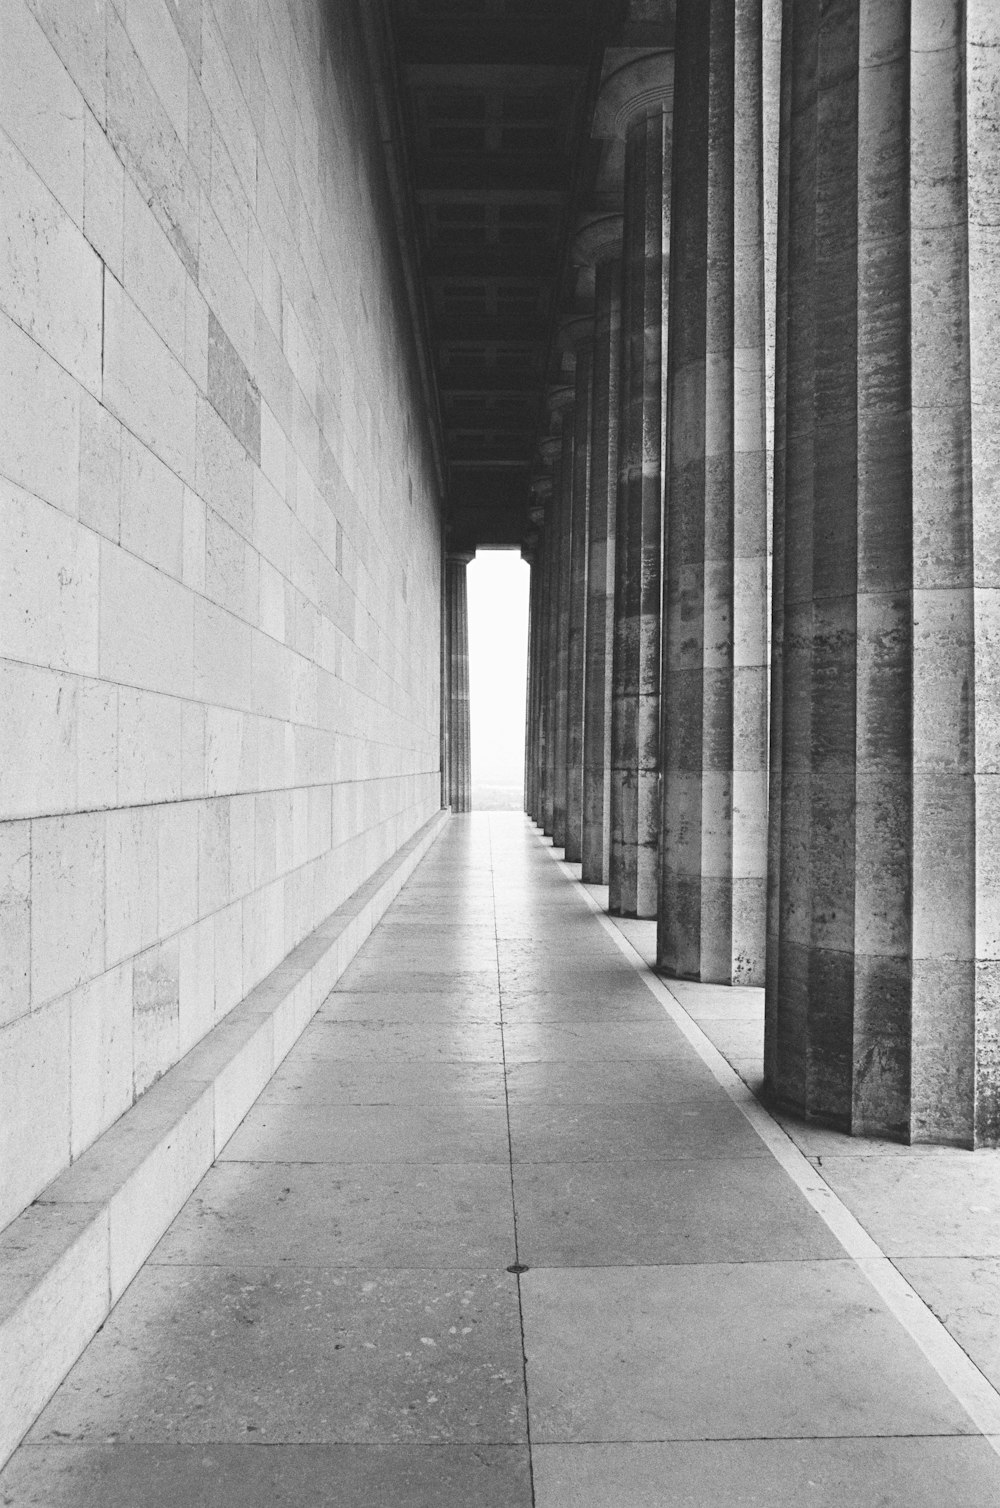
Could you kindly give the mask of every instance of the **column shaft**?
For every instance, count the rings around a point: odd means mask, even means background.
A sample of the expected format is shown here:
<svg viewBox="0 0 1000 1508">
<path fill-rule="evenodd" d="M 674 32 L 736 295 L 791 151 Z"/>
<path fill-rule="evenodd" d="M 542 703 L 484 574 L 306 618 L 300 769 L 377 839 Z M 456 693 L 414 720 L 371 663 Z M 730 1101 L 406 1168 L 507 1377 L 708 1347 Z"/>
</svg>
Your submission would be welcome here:
<svg viewBox="0 0 1000 1508">
<path fill-rule="evenodd" d="M 582 851 L 583 809 L 583 768 L 589 500 L 591 460 L 590 435 L 592 366 L 592 322 L 588 317 L 587 328 L 590 339 L 577 340 L 576 348 L 575 397 L 572 411 L 573 437 L 567 676 L 567 798 L 565 857 L 569 862 L 580 862 Z"/>
<path fill-rule="evenodd" d="M 454 812 L 468 812 L 471 808 L 471 756 L 467 587 L 467 555 L 448 555 L 446 559 L 446 626 L 448 671 L 447 704 L 448 734 L 447 742 L 448 800 Z"/>
<path fill-rule="evenodd" d="M 569 389 L 561 414 L 561 450 L 558 469 L 554 468 L 554 516 L 557 521 L 555 546 L 556 604 L 555 671 L 555 728 L 553 774 L 553 842 L 556 847 L 565 848 L 567 829 L 567 766 L 569 719 L 569 670 L 570 602 L 572 581 L 573 473 L 574 429 L 572 411 L 572 389 Z"/>
<path fill-rule="evenodd" d="M 657 904 L 661 572 L 664 409 L 662 356 L 666 348 L 665 335 L 671 114 L 663 104 L 633 119 L 627 127 L 622 282 L 622 362 L 612 707 L 610 909 L 625 915 L 656 916 Z"/>
<path fill-rule="evenodd" d="M 779 345 L 776 479 L 774 725 L 766 1075 L 779 1100 L 848 1129 L 916 1140 L 996 1144 L 1000 1131 L 997 851 L 998 768 L 994 688 L 1000 668 L 995 605 L 1000 584 L 998 336 L 1000 305 L 992 262 L 999 240 L 985 205 L 996 202 L 1000 179 L 986 101 L 998 85 L 1000 40 L 993 9 L 974 2 L 965 16 L 943 0 L 853 0 L 830 13 L 821 4 L 785 1 L 779 239 Z"/>
<path fill-rule="evenodd" d="M 595 327 L 592 386 L 592 454 L 590 495 L 584 749 L 582 876 L 586 883 L 607 884 L 610 847 L 611 716 L 614 609 L 615 519 L 617 505 L 619 368 L 621 336 L 621 257 L 611 256 L 597 263 L 595 281 Z"/>
<path fill-rule="evenodd" d="M 670 457 L 666 490 L 663 691 L 664 759 L 658 961 L 670 974 L 725 983 L 764 983 L 767 760 L 767 496 L 765 410 L 761 46 L 761 0 L 679 0 L 677 39 L 677 129 L 674 177 L 669 371 Z"/>
</svg>

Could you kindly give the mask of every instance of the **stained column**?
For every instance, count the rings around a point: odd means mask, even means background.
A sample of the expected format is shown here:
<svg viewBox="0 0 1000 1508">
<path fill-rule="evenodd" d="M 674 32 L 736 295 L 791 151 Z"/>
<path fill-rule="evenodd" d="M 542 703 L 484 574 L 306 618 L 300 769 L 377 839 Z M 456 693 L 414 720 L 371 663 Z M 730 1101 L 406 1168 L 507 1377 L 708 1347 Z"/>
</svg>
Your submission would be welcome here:
<svg viewBox="0 0 1000 1508">
<path fill-rule="evenodd" d="M 447 736 L 446 753 L 447 781 L 447 801 L 454 812 L 468 812 L 471 808 L 471 757 L 467 583 L 467 564 L 474 557 L 471 552 L 449 552 L 445 559 L 446 699 Z"/>
<path fill-rule="evenodd" d="M 622 351 L 619 434 L 619 474 L 616 527 L 615 613 L 612 675 L 610 909 L 617 914 L 655 917 L 658 891 L 660 638 L 664 427 L 665 286 L 669 265 L 669 190 L 673 87 L 673 53 L 661 51 L 631 61 L 605 78 L 598 101 L 594 134 L 625 138 L 624 210 L 621 309 Z"/>
<path fill-rule="evenodd" d="M 918 1141 L 995 1145 L 1000 1137 L 1000 765 L 996 689 L 1000 681 L 1000 495 L 1000 303 L 995 276 L 1000 163 L 995 147 L 999 36 L 995 6 L 983 0 L 962 7 L 940 0 L 850 0 L 832 10 L 814 0 L 785 0 L 783 26 L 775 507 L 774 721 L 765 1071 L 777 1100 L 849 1130 Z"/>
<path fill-rule="evenodd" d="M 668 406 L 670 443 L 666 489 L 663 673 L 663 773 L 658 963 L 671 975 L 725 983 L 764 984 L 767 752 L 767 482 L 765 416 L 762 58 L 761 0 L 679 0 L 677 16 L 677 97 L 673 195 Z"/>
<path fill-rule="evenodd" d="M 572 448 L 570 480 L 569 591 L 568 601 L 566 791 L 565 860 L 580 863 L 582 848 L 584 769 L 585 666 L 590 473 L 591 469 L 591 395 L 594 327 L 592 310 L 566 318 L 560 331 L 563 348 L 572 352 L 575 360 L 574 399 L 564 423 L 572 423 Z"/>
<path fill-rule="evenodd" d="M 572 256 L 579 265 L 594 267 L 594 314 L 591 392 L 586 637 L 584 680 L 583 799 L 581 855 L 582 877 L 585 883 L 608 884 L 610 828 L 612 653 L 614 613 L 615 520 L 617 504 L 619 371 L 621 356 L 621 271 L 622 215 L 596 214 L 578 231 Z"/>
</svg>

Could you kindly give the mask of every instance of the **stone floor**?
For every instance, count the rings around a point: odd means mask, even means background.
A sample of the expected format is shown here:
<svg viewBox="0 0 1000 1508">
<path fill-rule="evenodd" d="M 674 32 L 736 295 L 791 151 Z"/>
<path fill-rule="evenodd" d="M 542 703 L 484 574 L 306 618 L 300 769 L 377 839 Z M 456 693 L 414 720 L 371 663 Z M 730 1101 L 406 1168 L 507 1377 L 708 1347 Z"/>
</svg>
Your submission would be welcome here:
<svg viewBox="0 0 1000 1508">
<path fill-rule="evenodd" d="M 761 1040 L 759 992 L 662 985 L 641 966 L 649 928 L 611 925 L 521 816 L 505 813 L 455 818 L 321 1010 L 0 1477 L 0 1504 L 54 1508 L 368 1508 L 654 1508 L 802 1508 L 982 1508 L 1000 1503 L 1000 1427 L 1000 1167 L 994 1155 L 892 1148 L 771 1121 L 750 1094 Z"/>
</svg>

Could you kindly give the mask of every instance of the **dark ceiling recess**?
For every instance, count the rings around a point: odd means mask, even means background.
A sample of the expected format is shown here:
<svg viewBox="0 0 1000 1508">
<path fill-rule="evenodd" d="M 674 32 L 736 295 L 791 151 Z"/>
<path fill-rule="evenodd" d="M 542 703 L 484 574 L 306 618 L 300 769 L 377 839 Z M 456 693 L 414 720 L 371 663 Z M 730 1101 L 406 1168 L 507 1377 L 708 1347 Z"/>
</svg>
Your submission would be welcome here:
<svg viewBox="0 0 1000 1508">
<path fill-rule="evenodd" d="M 389 0 L 404 97 L 402 101 L 421 262 L 442 418 L 450 544 L 455 546 L 518 545 L 525 535 L 529 483 L 540 430 L 553 325 L 567 275 L 567 250 L 583 183 L 590 180 L 595 147 L 586 129 L 612 16 L 620 0 Z"/>
</svg>

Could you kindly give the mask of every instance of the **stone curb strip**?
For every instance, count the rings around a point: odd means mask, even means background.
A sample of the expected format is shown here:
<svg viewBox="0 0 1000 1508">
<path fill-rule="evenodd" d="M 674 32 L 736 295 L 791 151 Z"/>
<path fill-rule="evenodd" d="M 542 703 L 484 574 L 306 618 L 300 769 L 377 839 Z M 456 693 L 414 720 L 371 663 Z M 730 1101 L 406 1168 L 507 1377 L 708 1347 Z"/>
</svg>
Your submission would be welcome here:
<svg viewBox="0 0 1000 1508">
<path fill-rule="evenodd" d="M 448 813 L 436 814 L 288 956 L 0 1234 L 0 1466 L 7 1459 L 100 1326 L 328 994 L 442 830 Z"/>
</svg>

